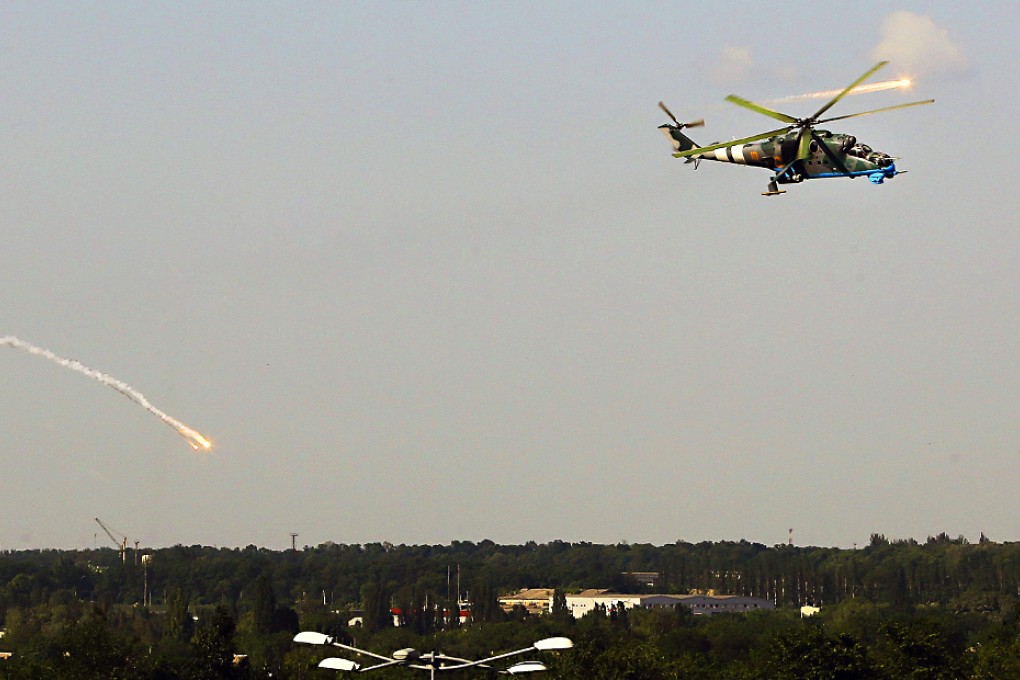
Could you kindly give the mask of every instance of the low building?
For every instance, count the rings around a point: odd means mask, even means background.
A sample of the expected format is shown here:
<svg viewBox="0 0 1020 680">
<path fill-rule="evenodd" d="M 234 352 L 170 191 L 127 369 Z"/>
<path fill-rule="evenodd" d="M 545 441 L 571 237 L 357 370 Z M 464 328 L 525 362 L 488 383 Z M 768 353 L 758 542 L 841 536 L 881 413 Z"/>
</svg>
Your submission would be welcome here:
<svg viewBox="0 0 1020 680">
<path fill-rule="evenodd" d="M 613 592 L 607 589 L 589 589 L 578 594 L 566 595 L 567 608 L 575 618 L 580 618 L 597 607 L 609 612 L 622 607 L 626 609 L 639 608 L 671 608 L 682 605 L 688 608 L 696 615 L 711 615 L 723 613 L 742 613 L 762 609 L 774 609 L 774 604 L 765 599 L 736 595 L 668 594 L 630 594 Z"/>
<path fill-rule="evenodd" d="M 506 612 L 511 612 L 516 605 L 522 607 L 530 614 L 542 614 L 549 613 L 552 609 L 552 603 L 554 590 L 547 588 L 525 588 L 515 593 L 498 598 L 499 606 Z"/>
<path fill-rule="evenodd" d="M 682 595 L 679 603 L 689 608 L 695 614 L 745 613 L 761 609 L 770 610 L 775 608 L 773 603 L 765 599 L 739 595 Z"/>
</svg>

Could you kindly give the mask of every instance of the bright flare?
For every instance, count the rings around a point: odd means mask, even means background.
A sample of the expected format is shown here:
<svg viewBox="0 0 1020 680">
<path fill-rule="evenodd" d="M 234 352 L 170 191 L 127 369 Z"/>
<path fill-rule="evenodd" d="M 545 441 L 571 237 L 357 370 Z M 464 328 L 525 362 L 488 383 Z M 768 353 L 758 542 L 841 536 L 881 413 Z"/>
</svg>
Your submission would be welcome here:
<svg viewBox="0 0 1020 680">
<path fill-rule="evenodd" d="M 178 431 L 188 442 L 191 447 L 196 451 L 203 450 L 208 450 L 212 448 L 212 443 L 197 432 L 189 428 L 178 429 Z"/>
<path fill-rule="evenodd" d="M 912 85 L 912 81 L 908 78 L 901 78 L 903 79 L 885 81 L 866 85 L 861 85 L 853 89 L 848 95 L 883 91 L 887 90 L 908 88 Z M 842 90 L 831 90 L 820 92 L 810 93 L 768 100 L 764 103 L 781 103 L 795 101 L 815 99 L 830 98 L 834 97 L 842 92 Z"/>
<path fill-rule="evenodd" d="M 114 389 L 156 416 L 182 436 L 194 450 L 210 450 L 212 443 L 196 431 L 153 406 L 141 393 L 122 381 L 88 367 L 75 360 L 71 360 L 60 357 L 49 350 L 36 346 L 12 336 L 2 336 L 0 340 L 0 346 L 7 345 L 50 360 L 57 364 L 90 377 Z"/>
</svg>

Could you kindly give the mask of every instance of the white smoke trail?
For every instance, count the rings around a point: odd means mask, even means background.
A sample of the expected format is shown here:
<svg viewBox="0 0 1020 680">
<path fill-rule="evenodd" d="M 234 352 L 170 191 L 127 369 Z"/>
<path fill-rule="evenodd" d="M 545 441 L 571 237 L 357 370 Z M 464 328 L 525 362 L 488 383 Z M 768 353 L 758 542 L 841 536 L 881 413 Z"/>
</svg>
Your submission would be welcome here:
<svg viewBox="0 0 1020 680">
<path fill-rule="evenodd" d="M 872 52 L 872 57 L 879 60 L 888 60 L 912 74 L 923 74 L 926 80 L 956 78 L 967 75 L 971 69 L 971 61 L 963 49 L 950 35 L 949 30 L 937 24 L 931 17 L 907 11 L 893 11 L 883 19 L 880 33 L 881 41 Z"/>
<path fill-rule="evenodd" d="M 12 336 L 2 336 L 0 340 L 0 346 L 5 345 L 48 359 L 53 362 L 94 379 L 112 388 L 155 415 L 181 435 L 194 450 L 209 450 L 213 444 L 198 432 L 153 406 L 142 394 L 127 384 L 113 377 L 88 367 L 76 360 L 63 358 L 44 348 L 39 347 Z"/>
<path fill-rule="evenodd" d="M 861 85 L 853 89 L 848 95 L 859 94 L 911 87 L 912 83 L 907 77 L 902 79 L 885 81 L 866 85 Z M 814 99 L 829 98 L 834 97 L 842 92 L 842 90 L 831 90 L 804 94 L 768 100 L 764 102 L 773 104 L 780 103 Z"/>
</svg>

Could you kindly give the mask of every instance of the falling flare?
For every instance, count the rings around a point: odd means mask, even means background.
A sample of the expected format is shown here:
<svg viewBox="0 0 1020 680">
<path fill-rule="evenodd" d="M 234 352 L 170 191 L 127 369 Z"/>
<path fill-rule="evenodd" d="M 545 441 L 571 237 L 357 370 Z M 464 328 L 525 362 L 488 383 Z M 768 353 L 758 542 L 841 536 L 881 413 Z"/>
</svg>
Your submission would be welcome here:
<svg viewBox="0 0 1020 680">
<path fill-rule="evenodd" d="M 94 379 L 114 389 L 156 416 L 182 436 L 195 451 L 211 449 L 212 443 L 198 432 L 153 406 L 142 394 L 124 382 L 82 364 L 76 360 L 63 358 L 44 348 L 38 347 L 13 336 L 2 336 L 0 340 L 0 346 L 5 345 L 48 359 L 53 362 Z"/>
<path fill-rule="evenodd" d="M 901 78 L 903 79 L 884 81 L 867 85 L 860 85 L 847 94 L 858 94 L 883 91 L 887 90 L 908 88 L 912 85 L 912 81 L 908 78 Z M 828 98 L 834 97 L 840 94 L 843 90 L 831 90 L 820 92 L 810 93 L 768 100 L 764 102 L 773 104 L 780 103 L 804 100 Z"/>
</svg>

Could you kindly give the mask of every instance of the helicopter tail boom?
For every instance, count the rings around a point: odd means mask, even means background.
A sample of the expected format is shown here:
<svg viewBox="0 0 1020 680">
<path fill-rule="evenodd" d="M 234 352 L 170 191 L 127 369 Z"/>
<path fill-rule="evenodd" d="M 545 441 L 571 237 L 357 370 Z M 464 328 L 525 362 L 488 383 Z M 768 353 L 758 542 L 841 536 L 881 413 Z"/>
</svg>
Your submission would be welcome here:
<svg viewBox="0 0 1020 680">
<path fill-rule="evenodd" d="M 676 153 L 687 151 L 698 147 L 698 144 L 682 133 L 682 127 L 670 125 L 662 125 L 658 127 L 672 144 Z"/>
</svg>

